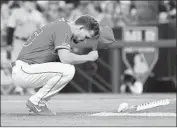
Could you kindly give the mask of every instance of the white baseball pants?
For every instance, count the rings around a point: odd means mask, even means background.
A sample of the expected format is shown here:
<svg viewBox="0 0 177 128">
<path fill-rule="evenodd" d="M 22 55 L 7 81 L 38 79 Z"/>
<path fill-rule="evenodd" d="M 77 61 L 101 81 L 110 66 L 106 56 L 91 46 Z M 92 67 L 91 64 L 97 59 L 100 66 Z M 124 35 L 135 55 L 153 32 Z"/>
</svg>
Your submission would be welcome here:
<svg viewBox="0 0 177 128">
<path fill-rule="evenodd" d="M 35 104 L 37 105 L 41 100 L 45 102 L 47 101 L 58 92 L 67 84 L 71 81 L 74 76 L 75 72 L 75 68 L 73 65 L 60 63 L 61 62 L 51 62 L 39 64 L 34 64 L 30 65 L 22 61 L 18 60 L 17 59 L 16 64 L 12 69 L 12 77 L 14 84 L 24 88 L 37 88 L 41 87 L 37 93 L 31 96 L 29 100 Z"/>
</svg>

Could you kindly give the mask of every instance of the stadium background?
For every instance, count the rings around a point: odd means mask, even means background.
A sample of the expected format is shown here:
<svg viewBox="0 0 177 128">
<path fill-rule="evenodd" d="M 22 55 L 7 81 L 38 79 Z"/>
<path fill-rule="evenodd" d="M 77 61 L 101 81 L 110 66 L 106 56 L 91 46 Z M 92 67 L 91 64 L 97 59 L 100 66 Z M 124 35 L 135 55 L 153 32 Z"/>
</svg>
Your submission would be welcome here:
<svg viewBox="0 0 177 128">
<path fill-rule="evenodd" d="M 158 31 L 158 39 L 159 37 L 158 45 L 163 40 L 164 47 L 159 48 L 159 56 L 158 60 L 149 77 L 143 86 L 144 88 L 144 92 L 172 92 L 176 91 L 176 0 L 164 1 L 147 1 L 145 2 L 139 1 L 73 1 L 65 0 L 67 1 L 36 1 L 36 9 L 43 15 L 45 24 L 50 22 L 63 17 L 67 20 L 74 20 L 79 16 L 83 14 L 89 14 L 94 16 L 99 21 L 101 25 L 107 25 L 113 28 L 114 34 L 116 39 L 116 43 L 120 43 L 123 39 L 122 38 L 123 28 L 134 26 L 153 26 L 157 27 Z M 120 75 L 122 75 L 126 68 L 126 67 L 121 56 L 122 47 L 117 47 L 115 51 L 112 47 L 108 50 L 99 49 L 100 58 L 94 65 L 94 66 L 89 63 L 82 64 L 76 66 L 77 70 L 74 79 L 60 92 L 64 93 L 79 92 L 85 93 L 102 92 L 109 92 L 120 93 L 120 86 L 121 84 Z M 14 87 L 11 81 L 10 74 L 11 71 L 10 60 L 8 60 L 7 47 L 6 37 L 7 35 L 7 22 L 14 8 L 21 8 L 21 1 L 1 1 L 1 94 L 14 94 Z M 86 53 L 91 49 L 87 48 L 75 48 L 74 51 L 80 54 Z M 117 54 L 113 58 L 112 54 Z M 117 57 L 118 61 L 119 62 L 115 62 Z M 117 72 L 115 71 L 120 70 Z"/>
</svg>

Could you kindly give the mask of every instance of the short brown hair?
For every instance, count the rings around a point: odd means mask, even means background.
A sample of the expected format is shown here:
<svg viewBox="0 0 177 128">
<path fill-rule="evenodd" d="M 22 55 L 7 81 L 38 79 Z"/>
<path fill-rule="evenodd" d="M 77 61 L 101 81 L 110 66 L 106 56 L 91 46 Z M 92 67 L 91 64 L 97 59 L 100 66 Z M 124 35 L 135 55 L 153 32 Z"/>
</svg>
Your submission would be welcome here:
<svg viewBox="0 0 177 128">
<path fill-rule="evenodd" d="M 94 32 L 94 33 L 93 37 L 97 39 L 99 38 L 100 32 L 99 24 L 95 19 L 95 18 L 89 15 L 83 15 L 81 16 L 75 20 L 75 24 L 79 25 L 83 25 L 86 29 L 91 30 L 95 31 Z"/>
</svg>

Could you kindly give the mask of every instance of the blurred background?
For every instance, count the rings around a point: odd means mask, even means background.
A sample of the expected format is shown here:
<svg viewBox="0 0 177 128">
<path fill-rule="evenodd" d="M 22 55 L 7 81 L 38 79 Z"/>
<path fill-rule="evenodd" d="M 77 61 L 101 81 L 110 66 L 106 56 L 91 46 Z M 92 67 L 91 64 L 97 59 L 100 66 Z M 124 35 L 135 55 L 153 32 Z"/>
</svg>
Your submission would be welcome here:
<svg viewBox="0 0 177 128">
<path fill-rule="evenodd" d="M 122 1 L 119 0 L 115 1 L 73 1 L 69 0 L 63 1 L 17 1 L 1 0 L 1 95 L 26 95 L 35 93 L 38 89 L 25 89 L 14 86 L 11 77 L 11 53 L 14 55 L 20 52 L 21 46 L 32 32 L 46 24 L 64 17 L 67 21 L 72 21 L 82 14 L 88 14 L 93 16 L 97 19 L 101 26 L 105 25 L 110 26 L 113 30 L 116 41 L 114 46 L 107 50 L 99 49 L 99 54 L 100 58 L 93 64 L 87 63 L 80 65 L 76 65 L 76 73 L 74 79 L 59 93 L 126 93 L 137 94 L 158 92 L 163 93 L 176 92 L 176 0 L 146 1 L 130 1 L 132 0 Z M 79 54 L 84 54 L 90 51 L 90 48 L 74 48 L 73 51 Z M 149 46 L 139 47 L 138 44 L 147 42 L 149 41 L 154 42 Z M 14 34 L 12 35 L 8 32 L 9 28 L 14 28 Z M 127 41 L 131 45 L 124 47 L 124 45 Z M 132 42 L 137 47 L 131 47 Z"/>
</svg>

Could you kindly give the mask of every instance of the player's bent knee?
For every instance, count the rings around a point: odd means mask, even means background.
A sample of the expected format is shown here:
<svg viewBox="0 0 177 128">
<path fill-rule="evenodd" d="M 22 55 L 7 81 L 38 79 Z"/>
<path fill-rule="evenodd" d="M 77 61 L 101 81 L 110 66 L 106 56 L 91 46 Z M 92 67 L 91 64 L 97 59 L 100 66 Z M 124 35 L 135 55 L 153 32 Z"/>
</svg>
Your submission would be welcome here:
<svg viewBox="0 0 177 128">
<path fill-rule="evenodd" d="M 73 78 L 75 74 L 75 68 L 72 64 L 69 69 L 67 70 L 69 70 L 68 75 L 68 76 L 70 80 L 73 79 Z"/>
<path fill-rule="evenodd" d="M 68 66 L 64 68 L 67 69 L 63 72 L 63 76 L 68 80 L 72 80 L 75 74 L 75 67 L 72 65 L 66 65 Z"/>
</svg>

